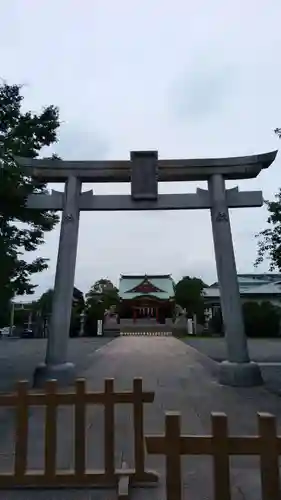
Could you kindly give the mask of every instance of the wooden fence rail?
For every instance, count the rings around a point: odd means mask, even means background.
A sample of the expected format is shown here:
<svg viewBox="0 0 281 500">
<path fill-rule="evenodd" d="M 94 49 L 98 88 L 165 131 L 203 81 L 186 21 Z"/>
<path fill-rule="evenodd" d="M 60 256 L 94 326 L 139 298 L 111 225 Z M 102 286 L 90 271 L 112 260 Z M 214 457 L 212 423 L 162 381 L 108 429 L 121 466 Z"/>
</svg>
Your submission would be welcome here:
<svg viewBox="0 0 281 500">
<path fill-rule="evenodd" d="M 224 413 L 211 413 L 212 435 L 206 436 L 199 436 L 181 435 L 181 414 L 176 412 L 167 412 L 165 420 L 165 434 L 161 436 L 146 436 L 147 453 L 165 455 L 166 461 L 166 500 L 180 500 L 182 495 L 181 455 L 208 455 L 213 457 L 213 474 L 214 500 L 231 500 L 230 461 L 230 455 L 255 455 L 260 457 L 260 468 L 262 500 L 280 500 L 279 465 L 279 457 L 281 453 L 281 437 L 277 436 L 275 416 L 265 413 L 258 413 L 258 422 L 259 436 L 229 436 L 227 417 Z"/>
<path fill-rule="evenodd" d="M 15 450 L 14 471 L 7 473 L 0 473 L 0 488 L 25 487 L 104 487 L 117 486 L 119 500 L 128 498 L 129 484 L 147 485 L 157 483 L 158 479 L 157 473 L 145 470 L 145 440 L 147 453 L 165 455 L 166 459 L 166 500 L 182 500 L 182 484 L 181 455 L 208 455 L 213 457 L 214 500 L 231 500 L 230 455 L 254 455 L 260 457 L 260 467 L 262 500 L 280 500 L 279 465 L 279 458 L 281 454 L 281 437 L 277 436 L 275 416 L 264 413 L 258 413 L 258 436 L 229 436 L 226 414 L 219 413 L 211 413 L 212 434 L 204 436 L 181 435 L 181 414 L 172 412 L 166 413 L 165 422 L 165 435 L 144 437 L 144 404 L 154 402 L 154 391 L 143 392 L 142 379 L 134 379 L 132 391 L 119 392 L 114 390 L 114 379 L 105 379 L 104 392 L 87 392 L 84 378 L 76 381 L 75 392 L 59 393 L 56 381 L 49 381 L 43 393 L 28 392 L 28 385 L 26 381 L 19 382 L 15 393 L 0 395 L 0 407 L 14 407 L 16 411 Z M 119 469 L 115 468 L 115 404 L 129 404 L 133 406 L 134 452 L 134 468 L 129 468 L 124 462 Z M 104 470 L 88 470 L 86 462 L 86 412 L 89 404 L 104 406 Z M 74 444 L 74 470 L 61 471 L 57 469 L 56 461 L 57 453 L 57 408 L 61 406 L 74 406 L 75 423 L 73 440 Z M 27 470 L 29 431 L 29 408 L 38 406 L 45 407 L 45 457 L 44 470 Z"/>
<path fill-rule="evenodd" d="M 0 395 L 0 407 L 15 407 L 16 411 L 15 454 L 14 471 L 10 473 L 0 473 L 0 488 L 23 487 L 63 487 L 74 486 L 78 487 L 93 486 L 116 486 L 122 478 L 126 477 L 131 484 L 154 483 L 158 482 L 158 475 L 154 472 L 145 471 L 143 407 L 144 403 L 152 403 L 154 399 L 154 392 L 143 392 L 142 378 L 134 378 L 132 391 L 114 392 L 114 379 L 105 379 L 104 392 L 87 392 L 84 378 L 76 381 L 75 392 L 59 393 L 56 380 L 47 382 L 45 391 L 41 393 L 28 392 L 28 384 L 25 380 L 18 383 L 16 393 Z M 123 466 L 119 469 L 115 469 L 115 423 L 114 412 L 116 404 L 133 404 L 134 452 L 134 470 Z M 90 471 L 86 469 L 86 407 L 91 404 L 104 406 L 104 470 Z M 67 405 L 74 406 L 75 421 L 74 432 L 74 470 L 66 471 L 59 471 L 56 466 L 57 446 L 57 410 L 60 405 Z M 45 465 L 44 470 L 40 471 L 27 470 L 29 417 L 29 408 L 38 406 L 45 406 Z"/>
</svg>

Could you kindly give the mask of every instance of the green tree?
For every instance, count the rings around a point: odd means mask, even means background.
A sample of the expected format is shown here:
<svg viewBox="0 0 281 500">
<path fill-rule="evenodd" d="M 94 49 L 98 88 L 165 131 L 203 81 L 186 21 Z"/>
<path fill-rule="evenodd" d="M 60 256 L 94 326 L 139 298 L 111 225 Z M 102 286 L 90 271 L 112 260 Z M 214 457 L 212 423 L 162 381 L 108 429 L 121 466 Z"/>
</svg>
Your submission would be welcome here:
<svg viewBox="0 0 281 500">
<path fill-rule="evenodd" d="M 45 292 L 41 295 L 41 297 L 37 301 L 33 303 L 34 310 L 38 311 L 42 317 L 46 317 L 50 315 L 52 311 L 53 290 L 52 287 Z"/>
<path fill-rule="evenodd" d="M 264 301 L 260 303 L 252 301 L 249 301 L 242 304 L 245 332 L 247 337 L 279 337 L 280 329 L 281 308 L 274 306 L 270 301 Z M 209 326 L 214 333 L 218 333 L 224 335 L 224 331 L 221 311 L 219 308 L 215 313 L 210 321 Z"/>
<path fill-rule="evenodd" d="M 86 303 L 87 307 L 91 307 L 99 304 L 103 304 L 101 308 L 103 312 L 111 306 L 114 305 L 118 305 L 119 301 L 119 297 L 118 290 L 109 279 L 100 279 L 93 284 L 89 291 L 86 295 Z"/>
<path fill-rule="evenodd" d="M 259 266 L 265 259 L 269 260 L 269 270 L 272 271 L 276 269 L 281 271 L 281 188 L 275 196 L 275 201 L 264 201 L 269 214 L 267 220 L 269 227 L 257 234 L 256 237 L 259 238 L 258 245 L 258 254 L 255 263 L 255 267 Z"/>
<path fill-rule="evenodd" d="M 278 308 L 268 301 L 265 301 L 260 304 L 256 302 L 247 302 L 243 304 L 243 311 L 245 330 L 247 337 L 275 337 L 279 336 L 280 314 L 280 309 Z"/>
<path fill-rule="evenodd" d="M 103 278 L 98 280 L 92 285 L 92 286 L 90 290 L 87 295 L 88 298 L 97 294 L 105 294 L 112 291 L 116 291 L 117 289 L 109 279 Z"/>
<path fill-rule="evenodd" d="M 199 278 L 186 276 L 181 279 L 175 286 L 175 300 L 177 304 L 186 309 L 188 315 L 196 314 L 199 322 L 204 322 L 204 308 L 203 289 L 208 286 Z"/>
<path fill-rule="evenodd" d="M 74 286 L 73 295 L 72 310 L 70 328 L 70 336 L 73 337 L 78 336 L 80 331 L 81 319 L 81 313 L 84 311 L 85 307 L 85 302 L 83 294 L 80 290 L 75 287 Z"/>
<path fill-rule="evenodd" d="M 73 292 L 72 311 L 71 315 L 70 336 L 74 336 L 78 335 L 80 328 L 80 319 L 82 311 L 84 310 L 85 304 L 83 293 L 78 289 L 74 286 Z M 52 311 L 52 306 L 54 290 L 51 288 L 42 294 L 38 301 L 33 302 L 33 311 L 37 313 L 42 320 L 50 318 Z"/>
<path fill-rule="evenodd" d="M 13 158 L 18 156 L 35 158 L 40 153 L 41 149 L 56 142 L 59 125 L 59 115 L 58 108 L 51 106 L 46 107 L 38 114 L 22 109 L 23 96 L 21 85 L 10 85 L 3 83 L 0 87 L 0 302 L 3 310 L 14 295 L 33 294 L 36 285 L 31 285 L 31 279 L 34 273 L 40 272 L 47 268 L 47 260 L 39 257 L 31 262 L 27 262 L 24 255 L 25 252 L 35 251 L 44 241 L 44 233 L 53 229 L 59 219 L 55 212 L 33 211 L 26 207 L 27 198 L 30 194 L 47 193 L 46 184 L 27 176 Z"/>
<path fill-rule="evenodd" d="M 253 266 L 258 267 L 266 258 L 269 262 L 269 270 L 271 271 L 276 270 L 281 271 L 281 188 L 275 196 L 275 200 L 271 201 L 267 200 L 264 201 L 268 211 L 268 216 L 267 221 L 268 227 L 264 230 L 258 233 L 255 237 L 259 239 L 258 244 L 257 258 Z M 281 139 L 281 128 L 276 128 L 274 131 L 277 136 Z"/>
<path fill-rule="evenodd" d="M 89 291 L 86 295 L 86 316 L 85 329 L 87 333 L 91 335 L 96 333 L 96 323 L 98 319 L 103 320 L 105 311 L 109 309 L 111 306 L 115 306 L 118 312 L 119 298 L 118 290 L 109 279 L 100 279 L 93 284 Z"/>
<path fill-rule="evenodd" d="M 216 310 L 213 315 L 209 322 L 209 328 L 214 334 L 218 334 L 222 335 L 224 334 L 223 329 L 223 321 L 221 309 L 220 308 Z"/>
</svg>

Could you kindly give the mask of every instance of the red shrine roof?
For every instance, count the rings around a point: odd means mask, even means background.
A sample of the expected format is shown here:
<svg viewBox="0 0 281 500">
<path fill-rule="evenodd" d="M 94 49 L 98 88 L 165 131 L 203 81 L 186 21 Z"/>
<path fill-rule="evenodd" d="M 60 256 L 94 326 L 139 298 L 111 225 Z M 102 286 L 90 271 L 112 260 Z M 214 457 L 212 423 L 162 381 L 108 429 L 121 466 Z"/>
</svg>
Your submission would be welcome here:
<svg viewBox="0 0 281 500">
<path fill-rule="evenodd" d="M 121 275 L 120 279 L 119 288 L 119 294 L 121 299 L 126 300 L 131 300 L 138 297 L 145 296 L 149 296 L 164 300 L 174 299 L 174 290 L 173 281 L 171 275 Z"/>
</svg>

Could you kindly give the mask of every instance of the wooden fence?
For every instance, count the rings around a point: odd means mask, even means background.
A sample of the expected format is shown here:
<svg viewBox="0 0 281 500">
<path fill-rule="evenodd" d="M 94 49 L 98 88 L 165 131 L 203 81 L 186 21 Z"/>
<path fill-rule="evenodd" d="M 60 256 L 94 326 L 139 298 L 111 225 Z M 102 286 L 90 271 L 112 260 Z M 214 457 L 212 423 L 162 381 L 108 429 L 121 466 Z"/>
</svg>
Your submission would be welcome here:
<svg viewBox="0 0 281 500">
<path fill-rule="evenodd" d="M 28 391 L 28 385 L 26 381 L 19 382 L 15 393 L 0 395 L 0 407 L 14 407 L 16 412 L 15 452 L 14 469 L 11 473 L 0 473 L 0 488 L 29 487 L 117 487 L 119 500 L 128 498 L 129 484 L 142 486 L 157 483 L 159 477 L 155 472 L 145 470 L 145 447 L 148 453 L 166 456 L 166 500 L 182 500 L 182 484 L 181 455 L 208 455 L 213 457 L 213 470 L 214 500 L 231 500 L 230 455 L 254 455 L 260 457 L 260 468 L 262 500 L 280 500 L 279 471 L 279 457 L 281 453 L 281 437 L 277 436 L 275 416 L 264 413 L 258 413 L 259 436 L 229 436 L 226 414 L 219 413 L 211 413 L 212 434 L 205 436 L 181 435 L 180 413 L 166 412 L 164 435 L 144 437 L 144 403 L 152 403 L 154 399 L 154 392 L 143 392 L 142 379 L 134 379 L 132 391 L 114 392 L 114 379 L 105 379 L 104 392 L 87 392 L 84 378 L 76 381 L 76 392 L 58 392 L 57 381 L 49 381 L 44 392 L 36 393 Z M 134 468 L 128 468 L 124 462 L 119 470 L 115 468 L 115 419 L 114 413 L 116 404 L 129 404 L 133 406 L 134 452 Z M 104 470 L 88 470 L 86 466 L 86 408 L 91 404 L 104 406 Z M 60 405 L 74 406 L 75 423 L 74 428 L 74 470 L 60 471 L 56 467 L 57 447 L 57 410 Z M 38 406 L 45 407 L 45 441 L 44 445 L 45 461 L 43 470 L 27 470 L 29 423 L 29 408 Z"/>
<path fill-rule="evenodd" d="M 275 416 L 265 413 L 258 413 L 258 422 L 259 436 L 229 436 L 228 429 L 227 416 L 223 413 L 211 413 L 212 435 L 206 436 L 199 436 L 181 435 L 181 429 L 180 414 L 175 412 L 167 412 L 165 420 L 165 435 L 159 436 L 146 436 L 146 444 L 148 453 L 165 455 L 166 461 L 166 500 L 180 500 L 182 495 L 181 455 L 208 455 L 213 457 L 213 472 L 214 500 L 231 500 L 230 461 L 230 455 L 255 455 L 260 457 L 260 469 L 262 500 L 280 500 L 281 496 L 279 478 L 279 457 L 281 453 L 281 437 L 277 436 Z"/>
<path fill-rule="evenodd" d="M 0 488 L 23 487 L 54 487 L 119 486 L 119 497 L 126 497 L 126 484 L 128 489 L 129 482 L 133 484 L 154 483 L 158 481 L 157 473 L 145 471 L 145 455 L 143 417 L 144 403 L 152 403 L 154 399 L 154 392 L 143 392 L 142 379 L 137 378 L 133 380 L 133 391 L 114 392 L 114 379 L 105 379 L 104 392 L 86 392 L 85 379 L 76 380 L 75 392 L 58 392 L 57 381 L 51 381 L 47 382 L 45 391 L 41 393 L 28 392 L 28 384 L 25 380 L 18 383 L 16 393 L 0 395 L 0 407 L 14 407 L 16 411 L 15 450 L 14 471 L 10 473 L 0 473 Z M 114 409 L 116 404 L 133 404 L 134 454 L 134 469 L 129 469 L 125 464 L 119 469 L 115 469 L 115 426 Z M 86 469 L 86 414 L 87 406 L 92 404 L 104 406 L 104 470 L 90 471 Z M 75 422 L 74 429 L 74 471 L 59 471 L 56 466 L 57 446 L 57 409 L 59 405 L 74 405 Z M 35 406 L 45 407 L 45 462 L 44 470 L 40 471 L 27 470 L 29 417 L 29 408 Z"/>
</svg>

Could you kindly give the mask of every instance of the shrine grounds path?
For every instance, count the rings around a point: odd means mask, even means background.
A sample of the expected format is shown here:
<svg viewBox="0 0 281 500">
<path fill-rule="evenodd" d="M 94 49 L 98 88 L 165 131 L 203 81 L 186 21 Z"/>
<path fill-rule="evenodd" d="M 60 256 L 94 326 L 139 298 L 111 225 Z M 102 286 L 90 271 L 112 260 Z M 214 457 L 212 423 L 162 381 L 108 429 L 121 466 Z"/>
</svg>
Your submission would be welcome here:
<svg viewBox="0 0 281 500">
<path fill-rule="evenodd" d="M 216 380 L 217 362 L 186 343 L 171 337 L 121 337 L 109 342 L 105 339 L 74 339 L 70 341 L 69 358 L 78 364 L 79 374 L 87 379 L 88 389 L 102 390 L 104 377 L 114 377 L 119 390 L 131 390 L 133 377 L 142 377 L 145 390 L 155 390 L 155 402 L 145 406 L 145 433 L 159 434 L 164 431 L 164 411 L 175 410 L 182 413 L 182 432 L 190 434 L 204 434 L 210 432 L 210 412 L 223 411 L 229 416 L 229 427 L 232 434 L 253 434 L 257 432 L 256 412 L 261 411 L 270 412 L 277 416 L 279 434 L 281 431 L 281 397 L 268 390 L 268 380 L 264 387 L 252 388 L 233 388 L 220 386 Z M 45 341 L 32 340 L 8 341 L 0 341 L 0 374 L 2 391 L 10 390 L 13 379 L 31 377 L 34 367 L 44 356 Z M 184 499 L 197 500 L 212 500 L 211 460 L 207 457 L 189 457 L 182 460 L 184 475 Z M 233 500 L 255 500 L 260 499 L 258 465 L 258 459 L 239 457 L 231 460 L 232 468 Z M 37 499 L 85 499 L 110 500 L 115 498 L 115 491 L 69 491 L 65 490 L 48 492 L 16 491 L 6 492 L 0 490 L 0 499 Z M 87 458 L 89 469 L 102 467 L 102 410 L 91 406 L 87 418 L 88 439 Z M 116 410 L 117 439 L 116 444 L 116 465 L 120 466 L 121 457 L 132 465 L 133 450 L 131 444 L 132 420 L 129 410 L 123 406 Z M 72 442 L 73 417 L 70 410 L 62 408 L 59 412 L 58 468 L 68 468 L 72 466 Z M 29 461 L 29 468 L 43 468 L 43 426 L 42 411 L 36 409 L 31 412 L 30 423 L 31 435 Z M 12 462 L 12 430 L 11 415 L 1 411 L 0 418 L 0 471 L 9 470 Z M 147 467 L 160 471 L 161 479 L 158 489 L 134 489 L 130 498 L 134 500 L 163 500 L 164 459 L 150 455 L 147 460 Z M 276 358 L 278 349 L 281 357 L 281 342 L 277 342 L 271 348 Z M 262 370 L 265 377 L 269 366 L 263 365 Z M 275 375 L 276 384 L 280 375 Z M 265 351 L 266 342 L 261 351 Z"/>
</svg>

